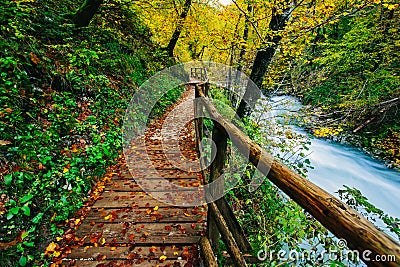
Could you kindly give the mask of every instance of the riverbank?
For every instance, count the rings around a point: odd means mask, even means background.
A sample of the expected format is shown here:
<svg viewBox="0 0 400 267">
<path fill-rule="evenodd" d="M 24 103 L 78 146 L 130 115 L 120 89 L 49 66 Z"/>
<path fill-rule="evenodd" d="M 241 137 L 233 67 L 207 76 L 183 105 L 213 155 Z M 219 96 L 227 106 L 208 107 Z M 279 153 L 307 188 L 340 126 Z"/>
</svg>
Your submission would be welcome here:
<svg viewBox="0 0 400 267">
<path fill-rule="evenodd" d="M 391 169 L 395 169 L 400 170 L 400 131 L 397 131 L 390 129 L 385 133 L 375 134 L 371 131 L 362 131 L 358 133 L 354 133 L 351 127 L 345 124 L 340 120 L 334 117 L 328 116 L 320 110 L 310 105 L 304 105 L 299 111 L 301 114 L 297 122 L 299 126 L 305 129 L 309 133 L 316 137 L 330 140 L 335 142 L 352 146 L 361 149 L 374 158 L 382 161 L 385 166 Z"/>
</svg>

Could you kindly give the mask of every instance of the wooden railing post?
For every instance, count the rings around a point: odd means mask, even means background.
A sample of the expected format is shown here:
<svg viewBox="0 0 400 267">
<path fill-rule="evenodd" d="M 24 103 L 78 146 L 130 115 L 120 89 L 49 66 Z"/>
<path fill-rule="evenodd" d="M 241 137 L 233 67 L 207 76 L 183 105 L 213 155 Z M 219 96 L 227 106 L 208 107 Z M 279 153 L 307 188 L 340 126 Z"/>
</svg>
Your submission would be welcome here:
<svg viewBox="0 0 400 267">
<path fill-rule="evenodd" d="M 214 256 L 209 251 L 217 251 L 219 245 L 220 233 L 235 266 L 246 266 L 245 258 L 243 254 L 251 251 L 251 246 L 244 234 L 234 214 L 224 196 L 224 179 L 223 175 L 225 166 L 227 162 L 228 134 L 215 121 L 212 133 L 212 139 L 215 145 L 212 148 L 212 155 L 215 155 L 214 159 L 209 168 L 210 173 L 208 182 L 213 184 L 206 193 L 208 199 L 214 201 L 208 204 L 207 227 L 206 237 L 203 238 L 200 243 L 201 248 L 207 259 L 206 264 L 212 266 L 216 263 L 210 259 Z M 200 143 L 204 135 L 204 121 L 202 117 L 204 110 L 203 102 L 198 100 L 208 94 L 209 88 L 209 84 L 207 80 L 207 74 L 205 69 L 193 68 L 191 71 L 192 78 L 200 79 L 205 83 L 198 83 L 194 84 L 196 101 L 195 106 L 195 127 L 198 143 L 198 152 L 201 157 L 201 150 Z M 204 160 L 200 157 L 200 163 L 205 167 Z M 198 71 L 200 71 L 200 75 L 198 77 Z M 205 176 L 203 171 L 203 178 Z"/>
<path fill-rule="evenodd" d="M 218 267 L 218 264 L 215 258 L 212 247 L 211 247 L 209 239 L 207 237 L 203 236 L 200 240 L 200 246 L 203 256 L 205 264 L 208 267 Z"/>
<path fill-rule="evenodd" d="M 223 170 L 226 162 L 227 140 L 226 134 L 221 131 L 217 126 L 214 126 L 212 134 L 212 139 L 215 145 L 212 149 L 212 155 L 216 155 L 210 167 L 210 172 L 209 183 L 215 182 L 211 188 L 210 192 L 212 199 L 223 196 L 224 186 L 224 181 L 223 177 L 219 177 L 223 174 Z M 207 235 L 215 252 L 217 251 L 219 239 L 219 233 L 218 228 L 215 222 L 215 214 L 211 213 L 210 203 L 208 206 L 208 222 Z"/>
<path fill-rule="evenodd" d="M 203 125 L 203 113 L 204 115 L 203 107 L 202 103 L 200 101 L 196 101 L 199 99 L 199 85 L 195 84 L 195 97 L 197 100 L 195 101 L 195 105 L 194 110 L 195 108 L 195 114 L 194 114 L 196 119 L 195 122 L 195 129 L 198 140 L 201 141 L 204 136 Z"/>
<path fill-rule="evenodd" d="M 238 246 L 234 237 L 230 231 L 228 226 L 224 218 L 220 212 L 216 204 L 215 203 L 211 203 L 208 205 L 210 213 L 212 214 L 218 229 L 221 233 L 222 238 L 226 246 L 230 256 L 234 263 L 236 267 L 246 267 L 247 265 L 243 255 L 239 247 Z"/>
</svg>

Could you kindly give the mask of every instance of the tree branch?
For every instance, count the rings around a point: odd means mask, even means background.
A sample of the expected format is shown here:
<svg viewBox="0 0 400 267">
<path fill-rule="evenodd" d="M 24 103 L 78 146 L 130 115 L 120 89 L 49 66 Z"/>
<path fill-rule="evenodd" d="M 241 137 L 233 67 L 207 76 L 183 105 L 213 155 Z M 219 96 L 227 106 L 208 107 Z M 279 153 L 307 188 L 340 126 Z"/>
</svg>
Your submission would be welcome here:
<svg viewBox="0 0 400 267">
<path fill-rule="evenodd" d="M 236 6 L 242 14 L 244 14 L 245 17 L 247 21 L 251 24 L 255 31 L 257 35 L 264 45 L 266 43 L 265 39 L 262 37 L 258 30 L 257 26 L 255 24 L 250 18 L 247 14 L 246 11 L 245 11 L 239 6 L 235 0 L 232 0 L 232 1 Z"/>
</svg>

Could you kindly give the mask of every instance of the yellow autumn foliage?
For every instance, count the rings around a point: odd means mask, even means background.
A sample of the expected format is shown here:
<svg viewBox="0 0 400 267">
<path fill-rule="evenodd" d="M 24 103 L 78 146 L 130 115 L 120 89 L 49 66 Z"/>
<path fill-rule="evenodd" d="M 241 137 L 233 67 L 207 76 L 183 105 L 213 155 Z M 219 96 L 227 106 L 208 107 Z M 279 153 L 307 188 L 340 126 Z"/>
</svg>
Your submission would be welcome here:
<svg viewBox="0 0 400 267">
<path fill-rule="evenodd" d="M 321 137 L 335 136 L 339 134 L 339 133 L 343 131 L 344 130 L 340 127 L 335 128 L 331 127 L 320 127 L 322 128 L 314 129 L 313 133 L 314 135 L 315 136 L 320 138 Z"/>
</svg>

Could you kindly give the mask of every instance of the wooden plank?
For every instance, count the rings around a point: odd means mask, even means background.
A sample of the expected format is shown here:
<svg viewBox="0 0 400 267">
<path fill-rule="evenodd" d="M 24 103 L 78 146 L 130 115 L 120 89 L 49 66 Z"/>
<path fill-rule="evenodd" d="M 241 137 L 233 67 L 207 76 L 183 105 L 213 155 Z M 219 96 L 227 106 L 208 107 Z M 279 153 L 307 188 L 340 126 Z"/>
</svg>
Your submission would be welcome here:
<svg viewBox="0 0 400 267">
<path fill-rule="evenodd" d="M 167 260 L 163 261 L 157 260 L 150 260 L 150 261 L 142 259 L 136 260 L 110 260 L 98 261 L 78 260 L 66 261 L 63 266 L 67 266 L 90 267 L 145 267 L 176 267 L 183 266 L 188 262 L 185 260 Z"/>
<path fill-rule="evenodd" d="M 175 149 L 173 150 L 166 149 L 173 146 L 176 148 L 175 144 L 169 144 L 167 143 L 162 145 L 160 144 L 132 144 L 130 148 L 127 149 L 127 152 L 132 153 L 138 154 L 146 152 L 146 153 L 151 154 L 179 154 L 181 153 L 177 153 Z M 193 154 L 193 150 L 188 148 L 183 148 L 183 152 L 181 146 L 179 149 L 182 153 Z"/>
<path fill-rule="evenodd" d="M 198 173 L 194 172 L 187 172 L 183 170 L 176 168 L 165 170 L 167 169 L 157 169 L 159 170 L 151 169 L 138 169 L 132 170 L 132 172 L 134 176 L 134 178 L 140 178 L 153 179 L 166 178 L 171 179 L 175 178 L 184 179 L 191 179 L 199 177 Z M 116 174 L 111 177 L 112 180 L 124 179 L 125 178 L 132 179 L 132 174 L 128 172 L 125 172 L 120 174 Z"/>
<path fill-rule="evenodd" d="M 167 160 L 163 159 L 152 159 L 151 162 L 147 159 L 135 157 L 129 157 L 125 159 L 128 165 L 128 166 L 134 170 L 139 169 L 137 170 L 148 169 L 176 169 L 176 167 Z"/>
<path fill-rule="evenodd" d="M 143 187 L 146 188 L 146 192 L 159 191 L 167 191 L 170 189 L 161 187 L 161 183 L 165 182 L 163 178 L 158 179 L 139 179 L 140 187 L 134 179 L 128 179 L 112 180 L 106 183 L 105 191 L 123 191 L 136 192 L 143 191 Z M 191 178 L 185 179 L 173 178 L 175 179 L 168 179 L 168 182 L 175 185 L 189 188 L 198 187 L 202 184 L 200 178 L 190 179 Z M 182 190 L 186 190 L 183 187 Z"/>
<path fill-rule="evenodd" d="M 103 210 L 99 211 L 93 208 L 86 218 L 86 220 L 90 222 L 101 223 L 106 223 L 110 221 L 105 219 L 105 217 L 111 214 L 116 214 L 113 217 L 113 222 L 117 223 L 126 221 L 132 223 L 159 222 L 191 222 L 201 222 L 205 220 L 206 216 L 205 217 L 206 211 L 202 208 L 191 208 L 187 209 L 181 208 L 168 208 L 158 208 L 155 212 L 154 207 L 149 208 L 139 208 L 141 209 L 134 208 L 112 209 Z"/>
<path fill-rule="evenodd" d="M 191 246 L 177 246 L 174 245 L 170 246 L 123 246 L 117 247 L 103 246 L 93 247 L 95 246 L 79 247 L 74 249 L 72 253 L 68 255 L 68 259 L 85 259 L 89 260 L 93 259 L 95 260 L 104 258 L 110 260 L 121 260 L 131 258 L 160 259 L 160 256 L 165 256 L 169 259 L 187 258 L 189 252 L 193 254 L 192 250 L 197 250 L 197 247 L 195 245 Z"/>
<path fill-rule="evenodd" d="M 181 154 L 176 152 L 172 152 L 175 147 L 171 147 L 171 152 L 169 153 L 165 153 L 162 151 L 145 151 L 141 152 L 143 154 L 138 154 L 139 152 L 135 152 L 138 153 L 134 155 L 129 155 L 128 158 L 131 159 L 142 159 L 154 161 L 159 160 L 167 161 L 169 160 L 179 162 L 190 162 L 194 163 L 198 162 L 198 158 L 196 153 L 192 151 L 191 154 L 185 153 L 187 154 Z"/>
<path fill-rule="evenodd" d="M 367 262 L 372 266 L 400 266 L 400 244 L 378 229 L 370 222 L 358 213 L 342 202 L 337 198 L 291 170 L 286 166 L 274 158 L 229 121 L 226 121 L 204 95 L 200 92 L 204 104 L 209 113 L 229 135 L 232 141 L 245 156 L 250 151 L 249 160 L 279 188 L 297 203 L 311 214 L 337 237 L 345 239 L 349 248 L 358 250 L 361 254 L 365 251 L 371 251 L 370 258 L 380 255 L 394 255 L 396 258 L 396 262 L 387 262 L 383 263 L 375 261 Z"/>
<path fill-rule="evenodd" d="M 154 206 L 163 207 L 168 207 L 175 206 L 168 203 L 163 202 L 165 201 L 169 201 L 172 203 L 181 203 L 181 201 L 175 200 L 171 198 L 169 192 L 159 192 L 160 195 L 160 200 L 155 199 L 150 195 L 146 193 L 142 192 L 112 192 L 110 191 L 103 195 L 93 204 L 92 208 L 137 208 L 156 207 Z M 177 192 L 182 194 L 182 199 L 185 195 L 185 191 L 181 192 Z M 187 202 L 189 207 L 191 202 Z M 157 192 L 153 192 L 154 194 L 159 193 Z M 196 188 L 193 189 L 197 190 Z"/>
<path fill-rule="evenodd" d="M 90 225 L 89 223 L 85 223 L 80 226 L 76 232 L 76 237 L 82 238 L 86 236 L 85 243 L 101 243 L 101 238 L 104 238 L 103 243 L 108 244 L 109 242 L 124 243 L 151 243 L 155 240 L 162 243 L 178 239 L 182 241 L 187 239 L 191 241 L 193 236 L 200 236 L 203 234 L 204 228 L 202 223 L 152 223 L 132 224 L 128 222 L 123 223 L 110 223 L 98 225 Z"/>
<path fill-rule="evenodd" d="M 124 151 L 130 154 L 139 155 L 145 153 L 158 153 L 160 152 L 164 154 L 176 154 L 177 150 L 176 143 L 176 141 L 172 142 L 165 142 L 165 141 L 161 144 L 160 140 L 155 140 L 151 142 L 152 144 L 147 143 L 147 144 L 132 143 L 130 147 Z M 193 148 L 188 145 L 183 145 L 180 141 L 179 150 L 180 152 L 185 155 L 193 155 Z"/>
<path fill-rule="evenodd" d="M 192 245 L 198 243 L 201 236 L 197 235 L 191 235 L 179 234 L 181 235 L 161 236 L 149 236 L 144 239 L 138 239 L 134 242 L 131 242 L 130 245 L 139 246 L 150 246 L 148 245 L 157 246 L 165 246 L 169 245 L 182 246 Z M 115 246 L 120 246 L 129 245 L 126 238 L 117 238 L 116 243 L 115 241 Z M 93 245 L 87 237 L 82 244 L 84 246 L 88 246 Z"/>
</svg>

